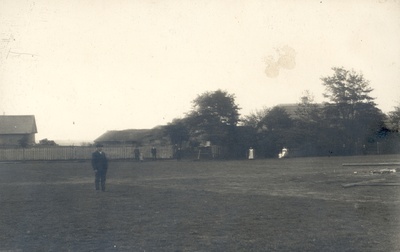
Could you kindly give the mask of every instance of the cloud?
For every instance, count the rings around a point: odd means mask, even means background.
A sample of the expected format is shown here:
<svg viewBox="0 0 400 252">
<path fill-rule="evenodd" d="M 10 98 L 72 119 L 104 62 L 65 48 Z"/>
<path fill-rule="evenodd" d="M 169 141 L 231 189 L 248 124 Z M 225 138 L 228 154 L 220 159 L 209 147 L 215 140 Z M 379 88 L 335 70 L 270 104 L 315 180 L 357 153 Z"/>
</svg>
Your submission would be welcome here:
<svg viewBox="0 0 400 252">
<path fill-rule="evenodd" d="M 296 58 L 296 51 L 292 48 L 286 45 L 282 47 L 277 49 L 276 50 L 278 56 L 276 61 L 273 56 L 269 55 L 265 61 L 266 65 L 265 72 L 268 77 L 273 78 L 279 76 L 280 68 L 290 70 L 295 68 L 296 64 L 295 60 Z"/>
</svg>

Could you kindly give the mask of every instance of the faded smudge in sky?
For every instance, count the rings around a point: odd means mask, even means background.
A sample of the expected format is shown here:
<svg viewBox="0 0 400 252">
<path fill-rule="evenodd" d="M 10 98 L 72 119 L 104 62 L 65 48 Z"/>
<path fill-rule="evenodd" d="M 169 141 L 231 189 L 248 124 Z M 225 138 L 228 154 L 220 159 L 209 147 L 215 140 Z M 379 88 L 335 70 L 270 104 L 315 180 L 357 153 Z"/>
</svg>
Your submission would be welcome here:
<svg viewBox="0 0 400 252">
<path fill-rule="evenodd" d="M 265 72 L 268 77 L 273 78 L 278 76 L 280 71 L 280 69 L 285 69 L 290 70 L 295 68 L 296 64 L 296 51 L 292 48 L 286 45 L 282 47 L 277 49 L 276 50 L 278 57 L 276 60 L 272 55 L 269 55 L 265 61 L 266 65 Z"/>
</svg>

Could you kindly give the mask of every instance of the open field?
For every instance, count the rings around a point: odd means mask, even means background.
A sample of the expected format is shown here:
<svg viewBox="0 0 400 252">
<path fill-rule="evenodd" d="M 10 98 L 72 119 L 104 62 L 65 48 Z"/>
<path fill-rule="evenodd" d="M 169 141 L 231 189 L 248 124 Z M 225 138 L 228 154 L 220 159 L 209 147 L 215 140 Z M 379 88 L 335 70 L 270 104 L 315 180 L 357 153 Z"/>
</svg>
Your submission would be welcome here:
<svg viewBox="0 0 400 252">
<path fill-rule="evenodd" d="M 400 173 L 372 174 L 373 170 L 400 167 L 342 166 L 343 163 L 400 162 L 400 156 L 374 156 L 274 159 L 231 161 L 164 161 L 137 163 L 129 162 L 110 162 L 106 192 L 95 192 L 93 183 L 94 177 L 89 162 L 75 163 L 69 162 L 0 163 L 0 251 L 400 251 L 400 185 Z M 342 187 L 354 183 L 355 186 Z"/>
</svg>

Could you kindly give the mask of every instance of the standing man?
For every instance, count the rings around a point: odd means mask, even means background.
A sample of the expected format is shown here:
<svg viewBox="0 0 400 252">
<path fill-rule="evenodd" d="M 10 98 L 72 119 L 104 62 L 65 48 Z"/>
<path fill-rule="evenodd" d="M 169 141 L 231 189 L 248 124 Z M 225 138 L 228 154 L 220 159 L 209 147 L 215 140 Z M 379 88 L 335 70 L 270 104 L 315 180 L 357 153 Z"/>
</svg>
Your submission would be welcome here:
<svg viewBox="0 0 400 252">
<path fill-rule="evenodd" d="M 97 144 L 96 147 L 96 151 L 92 153 L 92 159 L 91 164 L 92 162 L 92 167 L 95 173 L 95 189 L 98 190 L 100 189 L 100 185 L 103 192 L 105 191 L 106 173 L 107 173 L 108 165 L 108 161 L 105 154 L 102 150 L 103 145 L 101 144 Z"/>
</svg>

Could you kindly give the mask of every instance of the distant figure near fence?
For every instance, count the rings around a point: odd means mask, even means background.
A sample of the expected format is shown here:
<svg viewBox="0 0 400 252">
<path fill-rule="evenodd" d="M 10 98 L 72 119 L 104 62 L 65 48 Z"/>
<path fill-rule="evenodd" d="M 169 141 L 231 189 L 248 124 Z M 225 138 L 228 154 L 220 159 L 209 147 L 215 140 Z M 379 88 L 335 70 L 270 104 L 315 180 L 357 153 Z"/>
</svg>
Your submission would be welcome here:
<svg viewBox="0 0 400 252">
<path fill-rule="evenodd" d="M 285 147 L 284 147 L 281 152 L 281 153 L 278 154 L 278 157 L 281 158 L 287 158 L 289 156 L 289 152 L 287 148 Z"/>
<path fill-rule="evenodd" d="M 151 151 L 152 159 L 155 160 L 157 159 L 157 149 L 153 146 L 151 149 Z"/>
<path fill-rule="evenodd" d="M 182 157 L 182 151 L 180 147 L 178 147 L 176 151 L 176 157 L 177 161 L 180 161 Z"/>
<path fill-rule="evenodd" d="M 95 173 L 95 189 L 98 190 L 100 189 L 100 185 L 103 192 L 105 191 L 106 173 L 107 173 L 108 165 L 108 161 L 105 154 L 102 150 L 103 145 L 97 143 L 96 147 L 97 147 L 96 151 L 92 153 L 92 159 L 91 161 L 92 167 Z"/>
<path fill-rule="evenodd" d="M 255 157 L 255 152 L 253 148 L 251 146 L 248 152 L 248 158 L 249 160 L 253 160 Z"/>
<path fill-rule="evenodd" d="M 136 161 L 140 161 L 140 151 L 138 147 L 136 146 L 134 150 L 134 157 Z"/>
</svg>

